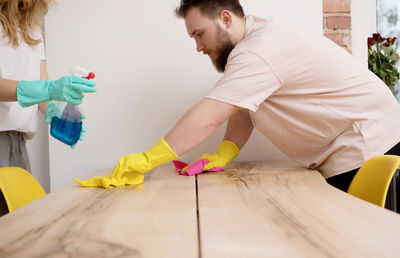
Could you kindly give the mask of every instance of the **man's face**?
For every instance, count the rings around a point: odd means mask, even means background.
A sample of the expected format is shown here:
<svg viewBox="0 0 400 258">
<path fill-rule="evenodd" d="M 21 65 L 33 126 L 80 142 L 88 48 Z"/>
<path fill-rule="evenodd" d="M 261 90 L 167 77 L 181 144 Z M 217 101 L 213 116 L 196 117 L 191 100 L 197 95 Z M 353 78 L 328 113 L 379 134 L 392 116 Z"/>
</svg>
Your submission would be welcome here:
<svg viewBox="0 0 400 258">
<path fill-rule="evenodd" d="M 209 56 L 215 67 L 219 72 L 224 72 L 227 59 L 231 51 L 234 47 L 230 36 L 228 32 L 223 29 L 217 20 L 213 20 L 206 16 L 201 13 L 199 8 L 194 7 L 189 10 L 185 18 L 185 22 L 186 26 L 189 36 L 195 39 L 198 52 L 203 52 L 203 54 L 207 54 Z"/>
</svg>

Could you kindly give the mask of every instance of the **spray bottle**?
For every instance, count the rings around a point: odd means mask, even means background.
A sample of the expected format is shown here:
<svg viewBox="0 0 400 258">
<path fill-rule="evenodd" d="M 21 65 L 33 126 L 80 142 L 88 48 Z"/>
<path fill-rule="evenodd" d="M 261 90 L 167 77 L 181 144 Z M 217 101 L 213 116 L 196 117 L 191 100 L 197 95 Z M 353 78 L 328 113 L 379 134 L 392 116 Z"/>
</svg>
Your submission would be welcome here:
<svg viewBox="0 0 400 258">
<path fill-rule="evenodd" d="M 54 111 L 53 116 L 51 122 L 50 134 L 55 138 L 68 145 L 72 146 L 79 140 L 82 130 L 82 114 L 78 107 L 69 103 L 57 103 L 59 104 L 58 108 Z M 70 71 L 71 74 L 77 76 L 82 77 L 89 80 L 94 78 L 95 74 L 84 69 L 80 67 L 73 67 Z"/>
</svg>

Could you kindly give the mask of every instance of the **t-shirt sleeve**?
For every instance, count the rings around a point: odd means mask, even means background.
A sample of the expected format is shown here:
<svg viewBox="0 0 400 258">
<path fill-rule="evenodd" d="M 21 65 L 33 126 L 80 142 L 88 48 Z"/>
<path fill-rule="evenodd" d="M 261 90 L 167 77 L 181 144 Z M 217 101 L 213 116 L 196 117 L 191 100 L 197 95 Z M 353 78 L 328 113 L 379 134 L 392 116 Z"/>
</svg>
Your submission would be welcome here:
<svg viewBox="0 0 400 258">
<path fill-rule="evenodd" d="M 278 77 L 264 60 L 256 54 L 251 52 L 232 52 L 227 63 L 223 77 L 217 82 L 212 91 L 207 97 L 251 110 L 251 111 L 256 112 L 260 104 L 265 101 L 268 97 L 281 87 L 281 82 Z"/>
</svg>

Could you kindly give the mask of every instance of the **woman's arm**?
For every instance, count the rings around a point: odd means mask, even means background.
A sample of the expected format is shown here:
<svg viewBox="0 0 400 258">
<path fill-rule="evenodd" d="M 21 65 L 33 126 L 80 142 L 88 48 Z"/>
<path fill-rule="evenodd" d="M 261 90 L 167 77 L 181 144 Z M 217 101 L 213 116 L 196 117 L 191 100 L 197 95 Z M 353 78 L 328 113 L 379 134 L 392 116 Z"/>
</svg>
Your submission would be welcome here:
<svg viewBox="0 0 400 258">
<path fill-rule="evenodd" d="M 46 60 L 41 60 L 40 67 L 40 80 L 48 80 L 49 78 L 47 70 Z M 44 114 L 46 110 L 49 103 L 50 102 L 39 103 L 38 106 L 39 110 Z"/>
<path fill-rule="evenodd" d="M 19 82 L 20 81 L 9 80 L 0 78 L 0 101 L 17 101 L 17 89 Z M 48 77 L 46 65 L 46 61 L 42 59 L 40 66 L 40 80 L 48 80 Z M 43 113 L 44 113 L 46 109 L 49 102 L 47 102 L 39 104 L 39 110 Z"/>
<path fill-rule="evenodd" d="M 19 82 L 20 81 L 16 81 L 4 79 L 0 78 L 0 101 L 17 101 L 17 86 Z"/>
</svg>

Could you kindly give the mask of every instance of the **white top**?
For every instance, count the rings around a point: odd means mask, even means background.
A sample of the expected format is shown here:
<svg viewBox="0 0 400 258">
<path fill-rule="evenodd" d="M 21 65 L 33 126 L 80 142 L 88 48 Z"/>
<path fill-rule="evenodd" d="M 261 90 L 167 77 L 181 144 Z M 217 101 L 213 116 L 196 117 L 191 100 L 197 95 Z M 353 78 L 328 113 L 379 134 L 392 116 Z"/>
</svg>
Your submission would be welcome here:
<svg viewBox="0 0 400 258">
<path fill-rule="evenodd" d="M 286 155 L 310 168 L 320 170 L 326 178 L 360 167 L 365 161 L 374 156 L 383 154 L 400 141 L 400 106 L 386 85 L 345 50 L 321 35 L 312 35 L 288 29 L 270 21 L 247 15 L 245 39 L 239 42 L 229 55 L 224 75 L 216 84 L 211 94 L 207 97 L 249 109 L 252 120 L 256 128 L 273 142 Z"/>
<path fill-rule="evenodd" d="M 34 46 L 30 46 L 22 40 L 17 48 L 15 48 L 10 44 L 7 43 L 8 39 L 3 37 L 3 27 L 0 21 L 0 78 L 19 81 L 22 80 L 40 80 L 40 61 L 45 59 L 44 44 L 42 42 Z M 15 131 L 24 132 L 28 139 L 32 138 L 37 130 L 38 112 L 38 106 L 34 105 L 23 109 L 17 102 L 0 102 L 0 131 Z M 32 36 L 35 38 L 43 38 L 39 30 Z"/>
</svg>

